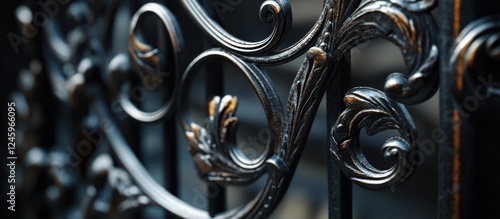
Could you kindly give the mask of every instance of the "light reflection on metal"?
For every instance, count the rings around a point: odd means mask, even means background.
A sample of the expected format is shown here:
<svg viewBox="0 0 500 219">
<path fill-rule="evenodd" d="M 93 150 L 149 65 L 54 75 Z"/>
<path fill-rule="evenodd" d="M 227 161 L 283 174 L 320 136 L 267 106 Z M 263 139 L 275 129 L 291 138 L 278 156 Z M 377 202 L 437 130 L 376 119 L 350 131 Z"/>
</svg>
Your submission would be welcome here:
<svg viewBox="0 0 500 219">
<path fill-rule="evenodd" d="M 333 141 L 337 144 L 330 149 L 335 156 L 350 179 L 361 186 L 370 189 L 389 189 L 395 187 L 403 182 L 412 175 L 416 167 L 416 163 L 410 155 L 417 150 L 417 135 L 415 126 L 409 114 L 403 106 L 390 99 L 383 93 L 372 88 L 358 87 L 348 92 L 344 98 L 347 109 L 340 115 L 335 125 L 332 129 Z M 382 147 L 383 154 L 385 159 L 396 163 L 393 166 L 385 170 L 380 170 L 373 166 L 367 161 L 362 152 L 359 137 L 361 128 L 366 128 L 366 131 L 370 136 L 389 129 L 398 129 L 400 136 L 392 137 L 386 141 Z"/>
<path fill-rule="evenodd" d="M 182 117 L 181 121 L 190 145 L 190 150 L 194 157 L 199 171 L 203 175 L 212 181 L 217 181 L 223 183 L 235 183 L 250 182 L 258 178 L 263 172 L 265 166 L 265 162 L 275 149 L 276 142 L 281 134 L 281 123 L 283 120 L 283 110 L 277 92 L 266 74 L 259 68 L 221 50 L 214 49 L 204 52 L 194 59 L 191 65 L 189 65 L 182 81 L 181 96 L 179 99 L 179 111 Z M 236 66 L 245 76 L 254 89 L 262 104 L 268 120 L 271 136 L 269 137 L 264 154 L 255 160 L 250 160 L 243 155 L 236 143 L 236 128 L 238 120 L 234 116 L 237 104 L 237 99 L 228 95 L 224 97 L 216 97 L 210 102 L 209 109 L 209 118 L 205 128 L 193 122 L 189 112 L 189 96 L 190 84 L 196 74 L 203 65 L 210 61 L 220 61 L 227 60 Z"/>
<path fill-rule="evenodd" d="M 147 16 L 153 14 L 157 16 L 161 21 L 169 35 L 170 41 L 174 56 L 175 72 L 173 72 L 175 80 L 179 80 L 179 72 L 181 68 L 180 63 L 180 57 L 183 45 L 183 39 L 175 17 L 168 9 L 161 5 L 150 3 L 144 5 L 136 12 L 132 18 L 129 35 L 129 55 L 132 63 L 131 67 L 139 73 L 142 80 L 158 77 L 158 67 L 161 62 L 165 62 L 166 55 L 166 51 L 161 51 L 157 48 L 153 48 L 137 38 L 138 27 L 143 23 Z M 173 107 L 177 93 L 179 83 L 174 83 L 175 86 L 169 100 L 160 108 L 152 112 L 145 112 L 137 108 L 121 91 L 121 84 L 113 85 L 115 94 L 124 110 L 132 117 L 137 120 L 144 122 L 150 122 L 158 120 L 164 117 Z M 116 79 L 116 74 L 127 74 L 123 70 L 117 69 L 115 65 L 109 65 L 111 80 Z M 127 60 L 120 60 L 126 63 Z"/>
</svg>

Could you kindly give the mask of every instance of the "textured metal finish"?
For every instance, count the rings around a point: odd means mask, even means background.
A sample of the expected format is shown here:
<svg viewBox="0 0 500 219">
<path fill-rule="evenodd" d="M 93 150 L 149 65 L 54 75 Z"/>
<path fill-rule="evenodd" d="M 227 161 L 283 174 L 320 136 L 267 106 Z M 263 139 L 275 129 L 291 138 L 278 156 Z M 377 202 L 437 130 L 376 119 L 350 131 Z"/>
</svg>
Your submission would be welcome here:
<svg viewBox="0 0 500 219">
<path fill-rule="evenodd" d="M 131 18 L 128 36 L 128 53 L 117 53 L 111 45 L 114 17 L 123 1 L 97 2 L 78 1 L 69 5 L 75 24 L 69 27 L 59 24 L 56 19 L 49 19 L 45 32 L 46 47 L 43 52 L 54 94 L 60 102 L 69 104 L 79 125 L 85 119 L 98 119 L 109 150 L 96 151 L 97 158 L 84 165 L 91 165 L 88 175 L 77 173 L 66 178 L 56 174 L 53 178 L 63 191 L 78 188 L 84 190 L 83 201 L 75 203 L 83 209 L 82 217 L 121 216 L 145 206 L 158 206 L 181 218 L 267 218 L 279 204 L 291 182 L 320 103 L 327 89 L 337 84 L 334 79 L 343 70 L 352 48 L 371 39 L 384 38 L 399 46 L 408 68 L 408 74 L 394 73 L 387 77 L 383 92 L 373 88 L 357 87 L 344 96 L 347 109 L 340 115 L 335 125 L 329 128 L 334 145 L 330 145 L 330 151 L 347 177 L 364 188 L 380 190 L 399 185 L 409 178 L 416 168 L 409 160 L 409 154 L 416 150 L 416 129 L 403 104 L 418 104 L 430 98 L 437 91 L 438 77 L 436 70 L 438 53 L 435 33 L 437 28 L 430 11 L 436 5 L 434 0 L 369 0 L 362 3 L 358 0 L 324 0 L 320 17 L 308 33 L 290 47 L 277 51 L 291 28 L 292 18 L 290 2 L 285 0 L 269 0 L 262 3 L 260 10 L 261 20 L 275 23 L 272 33 L 264 40 L 251 42 L 239 39 L 231 35 L 208 15 L 205 8 L 195 0 L 180 0 L 187 13 L 217 48 L 207 49 L 191 61 L 181 78 L 184 41 L 175 15 L 159 3 L 148 3 L 140 7 Z M 131 148 L 137 143 L 128 142 L 123 123 L 117 120 L 118 115 L 109 105 L 110 99 L 117 102 L 121 109 L 136 122 L 156 122 L 175 113 L 190 145 L 189 149 L 201 178 L 208 182 L 226 185 L 239 185 L 251 182 L 261 177 L 268 177 L 265 186 L 252 200 L 240 207 L 214 215 L 190 205 L 174 195 L 153 179 Z M 209 62 L 229 62 L 244 76 L 253 88 L 263 107 L 270 131 L 270 137 L 263 155 L 250 160 L 240 150 L 236 142 L 237 114 L 237 97 L 229 95 L 216 96 L 209 102 L 206 124 L 194 124 L 189 107 L 189 93 L 194 76 Z M 134 84 L 131 73 L 146 81 L 162 75 L 161 67 L 167 63 L 172 70 L 168 76 L 174 82 L 169 95 L 161 107 L 150 112 L 139 109 L 123 92 L 124 86 Z M 388 129 L 397 129 L 402 137 L 390 138 L 382 148 L 386 159 L 395 160 L 396 164 L 388 170 L 379 170 L 370 165 L 361 152 L 358 140 L 359 132 L 364 126 L 370 135 Z M 261 66 L 288 63 L 302 54 L 306 56 L 291 86 L 287 102 L 283 104 L 272 82 Z M 156 18 L 168 33 L 163 42 L 168 42 L 170 51 L 155 48 L 141 38 L 139 31 L 147 31 L 143 22 L 149 16 Z M 58 182 L 76 180 L 78 177 L 91 179 L 83 185 Z M 98 198 L 112 193 L 107 204 Z M 58 166 L 45 164 L 45 171 L 49 172 Z M 121 167 L 114 163 L 108 154 L 113 154 Z M 111 98 L 104 95 L 108 90 L 112 92 Z M 66 216 L 78 213 L 68 212 L 61 215 Z M 55 199 L 55 203 L 64 199 Z"/>
<path fill-rule="evenodd" d="M 339 117 L 336 124 L 332 129 L 333 140 L 336 145 L 330 149 L 338 160 L 344 171 L 352 181 L 364 187 L 371 189 L 388 189 L 396 186 L 405 181 L 414 171 L 416 166 L 411 159 L 410 154 L 417 149 L 416 141 L 417 135 L 415 126 L 404 106 L 395 102 L 379 91 L 372 88 L 368 88 L 358 87 L 348 92 L 344 99 L 347 108 Z M 371 136 L 381 131 L 389 129 L 397 129 L 401 136 L 393 137 L 387 140 L 382 147 L 384 158 L 387 160 L 396 162 L 394 166 L 386 170 L 380 170 L 370 165 L 361 151 L 359 137 L 361 128 L 366 128 L 366 132 Z"/>
</svg>

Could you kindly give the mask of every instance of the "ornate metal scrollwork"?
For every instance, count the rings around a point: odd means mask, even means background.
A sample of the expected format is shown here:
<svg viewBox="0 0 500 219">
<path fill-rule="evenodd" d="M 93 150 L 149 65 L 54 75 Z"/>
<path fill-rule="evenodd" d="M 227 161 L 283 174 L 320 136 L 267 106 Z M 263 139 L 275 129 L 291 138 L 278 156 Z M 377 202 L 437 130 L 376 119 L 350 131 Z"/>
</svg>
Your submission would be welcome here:
<svg viewBox="0 0 500 219">
<path fill-rule="evenodd" d="M 108 39 L 110 34 L 107 30 L 102 31 L 102 39 L 84 40 L 73 39 L 74 46 L 68 45 L 63 38 L 54 36 L 49 45 L 61 44 L 63 49 L 47 51 L 50 75 L 55 88 L 54 92 L 63 102 L 72 99 L 77 105 L 79 96 L 83 87 L 91 81 L 96 87 L 85 93 L 92 110 L 101 120 L 109 122 L 103 131 L 110 145 L 111 150 L 128 174 L 115 177 L 126 181 L 125 185 L 111 184 L 121 194 L 128 194 L 120 208 L 129 209 L 146 205 L 157 205 L 182 218 L 210 218 L 209 214 L 188 204 L 171 194 L 155 181 L 131 150 L 106 102 L 106 97 L 98 96 L 96 92 L 110 89 L 125 111 L 137 121 L 146 122 L 156 121 L 175 111 L 180 114 L 179 121 L 190 144 L 190 151 L 200 174 L 205 180 L 228 184 L 238 184 L 251 182 L 267 173 L 267 182 L 259 194 L 243 206 L 220 213 L 214 218 L 266 218 L 279 203 L 291 181 L 324 93 L 340 70 L 339 66 L 353 47 L 374 38 L 385 38 L 400 47 L 410 74 L 395 73 L 388 76 L 385 86 L 385 93 L 371 88 L 355 88 L 345 96 L 347 109 L 339 118 L 331 134 L 337 144 L 330 149 L 352 181 L 371 189 L 383 189 L 398 185 L 408 178 L 416 168 L 408 162 L 408 154 L 417 148 L 415 128 L 403 106 L 395 101 L 406 104 L 416 104 L 430 98 L 437 90 L 437 55 L 435 30 L 436 25 L 429 11 L 435 2 L 431 0 L 367 0 L 362 3 L 358 0 L 324 0 L 321 15 L 308 34 L 290 47 L 277 51 L 291 26 L 292 20 L 290 1 L 284 0 L 268 0 L 261 5 L 261 18 L 266 22 L 275 22 L 273 32 L 266 39 L 256 42 L 249 42 L 235 38 L 209 17 L 201 5 L 196 0 L 182 0 L 183 7 L 203 32 L 220 48 L 208 49 L 193 60 L 185 71 L 181 81 L 177 81 L 183 68 L 180 64 L 183 41 L 175 17 L 166 7 L 156 3 L 149 3 L 141 7 L 132 18 L 129 33 L 129 54 L 114 54 L 110 48 L 91 42 Z M 230 95 L 213 98 L 208 107 L 209 117 L 204 127 L 193 122 L 189 114 L 189 90 L 191 81 L 200 67 L 209 61 L 229 61 L 243 74 L 254 89 L 265 111 L 271 134 L 264 153 L 254 161 L 241 154 L 235 140 L 237 98 Z M 121 94 L 121 88 L 131 71 L 138 71 L 141 77 L 153 77 L 159 73 L 157 67 L 165 63 L 167 58 L 173 60 L 175 84 L 166 103 L 156 111 L 146 112 L 140 110 Z M 396 165 L 388 170 L 379 170 L 371 166 L 361 152 L 357 140 L 360 127 L 367 127 L 370 134 L 390 128 L 398 129 L 402 137 L 389 138 L 383 148 L 385 158 L 398 160 Z M 270 79 L 260 66 L 283 64 L 304 53 L 306 57 L 294 80 L 285 108 Z M 146 15 L 156 15 L 168 33 L 172 57 L 166 57 L 165 52 L 146 44 L 138 37 L 137 31 Z M 83 43 L 88 46 L 90 57 L 70 57 Z M 104 28 L 109 28 L 118 1 L 113 1 L 109 6 L 113 12 L 106 17 Z M 58 63 L 75 63 L 76 68 L 70 64 L 69 73 L 63 74 Z M 87 24 L 96 29 L 102 28 L 102 23 Z M 128 195 L 129 188 L 139 188 L 138 192 Z M 68 86 L 69 95 L 60 87 L 61 83 Z"/>
<path fill-rule="evenodd" d="M 384 89 L 387 94 L 398 101 L 407 104 L 415 104 L 424 101 L 432 96 L 436 92 L 438 81 L 437 66 L 438 56 L 436 41 L 437 43 L 436 35 L 432 33 L 438 29 L 430 13 L 424 12 L 413 12 L 407 8 L 413 8 L 413 5 L 404 4 L 401 2 L 397 4 L 384 1 L 367 1 L 349 16 L 337 34 L 339 38 L 336 49 L 338 53 L 343 54 L 354 46 L 361 42 L 378 37 L 385 38 L 401 48 L 402 54 L 406 63 L 409 67 L 410 74 L 407 77 L 400 73 L 393 73 L 388 76 Z M 420 2 L 429 2 L 427 1 L 417 1 Z"/>
<path fill-rule="evenodd" d="M 283 120 L 283 111 L 279 97 L 270 80 L 262 71 L 254 65 L 246 63 L 237 57 L 220 50 L 209 50 L 199 55 L 188 67 L 182 81 L 182 86 L 181 90 L 182 96 L 179 100 L 179 110 L 183 117 L 182 122 L 184 130 L 190 144 L 190 151 L 194 156 L 198 169 L 203 176 L 207 177 L 208 180 L 226 183 L 239 183 L 252 181 L 262 174 L 266 159 L 271 155 L 276 148 L 272 148 L 281 132 L 281 123 Z M 253 87 L 262 104 L 268 120 L 271 134 L 264 153 L 258 158 L 254 160 L 250 160 L 243 155 L 236 144 L 235 133 L 238 120 L 234 116 L 237 105 L 237 98 L 228 95 L 221 98 L 217 96 L 210 102 L 208 111 L 209 118 L 205 128 L 193 122 L 188 112 L 189 106 L 189 90 L 191 81 L 201 66 L 206 63 L 218 59 L 226 59 L 236 66 L 246 77 Z"/>
<path fill-rule="evenodd" d="M 260 16 L 261 20 L 267 23 L 275 22 L 274 28 L 270 36 L 263 40 L 258 42 L 250 42 L 241 40 L 229 34 L 208 15 L 198 1 L 194 0 L 183 0 L 181 2 L 189 14 L 202 30 L 206 32 L 208 36 L 214 40 L 219 44 L 229 50 L 243 54 L 264 54 L 274 50 L 278 47 L 285 37 L 287 33 L 291 28 L 292 15 L 291 8 L 289 1 L 283 0 L 268 0 L 263 2 L 260 9 Z"/>
<path fill-rule="evenodd" d="M 121 86 L 125 79 L 128 78 L 126 74 L 130 73 L 131 68 L 136 68 L 140 75 L 140 77 L 146 84 L 153 80 L 153 84 L 147 86 L 154 88 L 157 86 L 155 80 L 160 77 L 160 65 L 166 61 L 167 55 L 167 51 L 161 51 L 157 48 L 153 48 L 140 40 L 137 36 L 138 27 L 148 15 L 156 15 L 164 26 L 169 35 L 173 57 L 168 57 L 174 60 L 174 71 L 168 73 L 173 75 L 175 81 L 180 79 L 179 73 L 181 68 L 180 61 L 180 55 L 183 45 L 182 36 L 175 17 L 168 9 L 161 5 L 152 3 L 149 3 L 144 5 L 136 12 L 132 18 L 129 34 L 129 57 L 133 64 L 132 66 L 128 66 L 128 58 L 121 54 L 116 55 L 109 64 L 108 68 L 113 89 L 116 97 L 123 108 L 129 115 L 137 120 L 145 122 L 151 122 L 163 118 L 173 107 L 177 93 L 179 83 L 175 83 L 169 98 L 160 108 L 152 112 L 145 112 L 137 108 L 121 91 Z"/>
<path fill-rule="evenodd" d="M 347 109 L 340 115 L 335 125 L 332 129 L 333 141 L 337 144 L 330 149 L 338 160 L 344 171 L 351 180 L 364 187 L 371 189 L 385 189 L 394 187 L 405 181 L 415 171 L 415 166 L 411 160 L 410 154 L 417 149 L 416 141 L 417 137 L 416 129 L 411 118 L 405 108 L 401 105 L 390 99 L 383 93 L 372 88 L 357 87 L 348 92 L 344 98 Z M 389 129 L 397 129 L 402 137 L 393 137 L 387 140 L 382 147 L 384 158 L 396 162 L 394 166 L 386 170 L 380 170 L 374 167 L 367 161 L 362 152 L 360 146 L 359 135 L 362 128 L 366 128 L 366 132 L 371 136 L 381 131 Z"/>
</svg>

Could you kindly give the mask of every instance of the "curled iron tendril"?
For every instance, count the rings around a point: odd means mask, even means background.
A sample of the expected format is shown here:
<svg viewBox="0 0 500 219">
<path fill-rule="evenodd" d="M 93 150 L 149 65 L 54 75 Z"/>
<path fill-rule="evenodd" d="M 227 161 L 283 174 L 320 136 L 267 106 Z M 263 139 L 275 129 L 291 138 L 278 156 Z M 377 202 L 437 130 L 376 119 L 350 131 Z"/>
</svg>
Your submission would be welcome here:
<svg viewBox="0 0 500 219">
<path fill-rule="evenodd" d="M 190 144 L 190 150 L 195 159 L 195 163 L 201 176 L 210 181 L 215 181 L 223 183 L 243 183 L 252 181 L 258 178 L 263 172 L 266 160 L 273 153 L 276 134 L 281 132 L 282 112 L 281 102 L 269 79 L 262 71 L 254 65 L 246 63 L 237 57 L 222 50 L 214 49 L 200 54 L 188 67 L 182 81 L 182 85 L 181 90 L 182 96 L 179 100 L 179 110 L 184 130 Z M 186 110 L 189 108 L 189 90 L 191 82 L 201 66 L 212 61 L 220 61 L 222 60 L 228 61 L 240 70 L 246 77 L 254 89 L 261 102 L 267 117 L 271 133 L 264 152 L 257 159 L 249 159 L 242 153 L 237 144 L 236 139 L 236 129 L 238 121 L 234 115 L 237 107 L 237 98 L 229 95 L 222 97 L 215 96 L 210 102 L 208 108 L 209 117 L 204 128 L 192 121 L 190 113 Z"/>
<path fill-rule="evenodd" d="M 125 112 L 133 118 L 139 121 L 146 122 L 153 122 L 165 117 L 168 113 L 172 112 L 171 108 L 173 108 L 178 90 L 178 83 L 173 83 L 172 91 L 167 101 L 157 110 L 150 112 L 146 112 L 137 108 L 125 94 L 123 94 L 121 88 L 127 78 L 131 78 L 125 74 L 129 74 L 135 69 L 138 73 L 145 86 L 144 89 L 152 90 L 160 86 L 163 80 L 162 77 L 172 76 L 176 82 L 180 79 L 180 55 L 183 45 L 181 33 L 174 15 L 168 9 L 162 5 L 154 3 L 149 3 L 144 5 L 136 12 L 132 18 L 129 34 L 129 57 L 119 54 L 114 57 L 108 66 L 109 77 L 115 96 Z M 137 34 L 138 29 L 146 17 L 153 15 L 157 16 L 168 33 L 174 62 L 172 62 L 174 66 L 170 66 L 171 72 L 160 72 L 160 65 L 166 62 L 165 57 L 168 51 L 160 51 L 160 49 L 148 45 L 141 41 Z M 133 65 L 129 65 L 129 59 L 131 60 Z"/>
<path fill-rule="evenodd" d="M 408 8 L 412 6 L 384 1 L 366 1 L 357 8 L 346 20 L 337 33 L 332 52 L 337 60 L 349 52 L 355 46 L 372 39 L 380 37 L 390 41 L 400 48 L 404 59 L 408 67 L 409 72 L 407 75 L 400 73 L 396 73 L 390 74 L 387 78 L 384 89 L 389 96 L 399 102 L 406 104 L 416 104 L 425 101 L 434 95 L 437 90 L 438 84 L 438 75 L 437 71 L 438 63 L 438 52 L 436 35 L 432 34 L 437 30 L 437 26 L 432 16 L 428 11 L 418 12 L 409 11 Z"/>
<path fill-rule="evenodd" d="M 334 144 L 330 150 L 338 161 L 344 173 L 354 182 L 361 186 L 369 189 L 382 190 L 392 188 L 400 184 L 412 175 L 416 167 L 410 156 L 417 150 L 417 145 L 416 140 L 417 136 L 416 129 L 408 113 L 403 105 L 397 103 L 390 99 L 383 93 L 373 88 L 361 87 L 356 87 L 351 90 L 345 95 L 344 100 L 347 108 L 339 117 L 331 131 Z M 385 159 L 396 162 L 393 166 L 385 170 L 378 169 L 371 165 L 366 159 L 361 149 L 359 136 L 361 128 L 366 128 L 367 135 L 373 135 L 381 131 L 391 129 L 397 129 L 401 136 L 393 137 L 387 140 L 383 146 L 382 151 Z"/>
</svg>

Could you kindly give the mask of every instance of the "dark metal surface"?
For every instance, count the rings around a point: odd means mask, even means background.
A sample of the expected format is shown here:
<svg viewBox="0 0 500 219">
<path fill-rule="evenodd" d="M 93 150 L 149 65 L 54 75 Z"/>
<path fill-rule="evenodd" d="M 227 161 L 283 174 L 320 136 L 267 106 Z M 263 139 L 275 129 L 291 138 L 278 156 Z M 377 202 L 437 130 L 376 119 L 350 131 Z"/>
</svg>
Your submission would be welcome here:
<svg viewBox="0 0 500 219">
<path fill-rule="evenodd" d="M 292 8 L 289 0 L 263 0 L 258 11 L 262 21 L 273 25 L 269 34 L 261 40 L 249 41 L 235 36 L 224 28 L 206 2 L 183 0 L 166 4 L 120 0 L 106 1 L 53 1 L 50 6 L 28 1 L 17 7 L 16 22 L 23 38 L 32 38 L 39 41 L 28 69 L 20 74 L 20 86 L 9 97 L 18 104 L 26 103 L 27 114 L 20 113 L 19 152 L 24 158 L 22 166 L 23 180 L 20 184 L 22 196 L 38 195 L 44 203 L 33 203 L 33 209 L 20 214 L 26 219 L 42 212 L 41 218 L 120 218 L 148 216 L 144 209 L 155 208 L 167 211 L 168 218 L 268 218 L 282 201 L 293 179 L 323 97 L 326 92 L 328 145 L 323 146 L 328 154 L 328 204 L 330 218 L 352 218 L 352 183 L 369 190 L 390 190 L 410 179 L 418 165 L 414 155 L 419 152 L 418 129 L 406 107 L 424 102 L 433 96 L 441 85 L 442 128 L 448 137 L 440 148 L 439 218 L 470 218 L 482 211 L 493 213 L 494 206 L 478 204 L 491 192 L 497 195 L 500 187 L 486 176 L 496 170 L 498 162 L 483 162 L 480 154 L 485 150 L 496 154 L 494 136 L 500 123 L 498 117 L 487 118 L 499 110 L 500 87 L 497 82 L 500 58 L 500 16 L 481 17 L 499 12 L 492 9 L 483 9 L 490 3 L 459 0 L 440 1 L 441 20 L 439 29 L 431 12 L 439 4 L 433 0 L 323 0 L 320 15 L 307 33 L 291 45 L 283 44 L 292 29 Z M 252 88 L 264 112 L 269 135 L 261 155 L 248 158 L 237 140 L 239 99 L 224 89 L 225 68 L 222 62 L 232 66 Z M 388 73 L 382 91 L 371 87 L 351 87 L 351 49 L 375 38 L 384 39 L 399 47 L 408 74 Z M 199 178 L 217 194 L 210 197 L 206 208 L 199 208 L 180 198 L 178 149 L 179 135 L 185 138 Z M 360 139 L 363 129 L 370 136 L 386 130 L 395 130 L 399 133 L 381 145 L 382 157 L 391 165 L 386 168 L 375 167 L 365 156 Z M 282 102 L 278 91 L 266 68 L 290 63 L 301 56 L 305 57 L 291 84 L 286 102 Z M 243 186 L 259 181 L 263 182 L 261 189 L 241 206 L 226 210 L 226 188 Z M 201 111 L 207 112 L 203 123 L 195 121 L 191 101 L 196 77 L 205 72 L 205 94 L 197 94 L 205 99 Z M 42 23 L 36 15 L 41 10 L 50 15 Z M 161 166 L 163 178 L 159 180 L 151 172 Z M 465 13 L 463 6 L 475 5 L 475 14 Z M 158 165 L 148 159 L 157 154 L 164 161 Z M 188 18 L 192 24 L 190 28 L 181 28 Z M 474 108 L 460 114 L 461 106 Z M 158 152 L 145 147 L 163 147 Z M 38 34 L 27 31 L 39 27 Z M 154 100 L 143 101 L 146 94 Z"/>
<path fill-rule="evenodd" d="M 497 180 L 487 177 L 485 172 L 495 172 L 500 164 L 495 156 L 498 152 L 498 140 L 494 137 L 499 130 L 498 113 L 498 73 L 499 69 L 498 48 L 498 16 L 500 12 L 498 2 L 482 1 L 458 1 L 444 1 L 445 6 L 441 8 L 443 30 L 441 34 L 441 45 L 442 51 L 447 51 L 442 55 L 441 74 L 441 122 L 444 133 L 448 133 L 441 146 L 439 166 L 440 175 L 439 180 L 439 218 L 475 218 L 479 213 L 494 218 L 499 216 L 492 204 L 498 202 L 497 198 L 500 193 Z"/>
<path fill-rule="evenodd" d="M 333 142 L 336 146 L 330 149 L 344 171 L 352 181 L 360 185 L 369 189 L 388 189 L 396 186 L 405 181 L 414 171 L 417 165 L 412 160 L 410 154 L 414 153 L 417 149 L 416 140 L 416 129 L 410 116 L 403 106 L 398 104 L 385 96 L 382 92 L 371 88 L 358 87 L 348 91 L 344 98 L 345 104 L 347 108 L 338 118 L 337 122 L 332 129 Z M 387 140 L 382 147 L 382 152 L 386 160 L 396 161 L 393 167 L 386 170 L 380 170 L 369 164 L 361 150 L 359 137 L 361 128 L 366 128 L 367 134 L 372 135 L 387 129 L 397 129 L 401 136 L 393 137 Z"/>
</svg>

